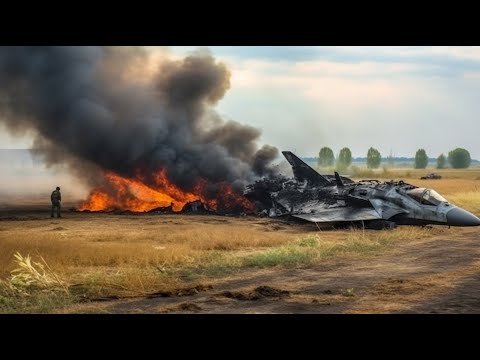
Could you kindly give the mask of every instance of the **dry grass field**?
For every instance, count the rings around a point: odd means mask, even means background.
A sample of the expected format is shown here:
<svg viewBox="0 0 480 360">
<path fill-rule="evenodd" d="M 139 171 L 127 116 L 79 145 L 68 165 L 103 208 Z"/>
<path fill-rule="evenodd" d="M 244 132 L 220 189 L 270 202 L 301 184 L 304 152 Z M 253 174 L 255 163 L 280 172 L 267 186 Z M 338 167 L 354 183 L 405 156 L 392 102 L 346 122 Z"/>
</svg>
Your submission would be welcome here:
<svg viewBox="0 0 480 360">
<path fill-rule="evenodd" d="M 427 296 L 451 289 L 452 281 L 475 275 L 478 229 L 457 229 L 438 226 L 424 228 L 404 226 L 391 231 L 375 231 L 358 229 L 321 231 L 311 224 L 301 224 L 266 218 L 177 215 L 123 215 L 65 212 L 63 219 L 51 219 L 47 210 L 37 207 L 22 207 L 0 210 L 0 312 L 177 312 L 249 312 L 252 305 L 246 302 L 260 299 L 263 307 L 254 311 L 263 312 L 377 312 L 407 311 L 420 303 Z M 454 204 L 480 215 L 480 169 L 463 171 L 447 170 L 437 171 L 445 177 L 440 180 L 418 180 L 426 171 L 410 170 L 408 174 L 404 170 L 389 170 L 387 179 L 401 179 L 418 186 L 432 187 Z M 411 303 L 405 304 L 404 288 L 410 280 L 407 270 L 421 265 L 415 263 L 417 251 L 427 259 L 423 275 L 429 284 L 426 293 L 416 291 Z M 385 281 L 389 263 L 402 273 L 402 282 L 383 286 L 373 280 L 373 273 Z M 465 267 L 446 274 L 440 271 L 433 255 L 443 259 L 452 257 L 446 268 L 453 266 L 455 257 L 472 256 L 457 263 Z M 337 289 L 333 286 L 304 292 L 323 278 L 336 279 L 342 287 Z M 387 306 L 381 299 L 393 287 L 400 289 L 394 294 L 397 302 Z M 365 294 L 367 303 L 349 304 Z M 368 279 L 343 280 L 361 273 Z M 326 301 L 326 293 L 330 307 L 317 308 Z M 416 278 L 416 286 L 421 288 L 423 282 Z M 24 258 L 28 255 L 32 258 L 30 263 Z M 268 288 L 276 283 L 280 288 Z M 442 277 L 434 278 L 439 271 Z M 371 287 L 365 290 L 369 280 Z M 343 307 L 348 302 L 348 309 Z"/>
</svg>

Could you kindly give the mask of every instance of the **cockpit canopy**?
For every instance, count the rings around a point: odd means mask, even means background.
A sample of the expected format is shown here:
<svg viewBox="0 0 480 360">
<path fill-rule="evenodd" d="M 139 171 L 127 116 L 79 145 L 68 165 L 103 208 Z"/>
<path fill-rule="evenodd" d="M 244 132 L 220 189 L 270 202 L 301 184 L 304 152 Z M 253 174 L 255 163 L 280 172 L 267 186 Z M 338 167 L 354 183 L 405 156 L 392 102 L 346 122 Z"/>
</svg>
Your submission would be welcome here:
<svg viewBox="0 0 480 360">
<path fill-rule="evenodd" d="M 419 203 L 426 205 L 431 205 L 436 206 L 443 202 L 447 202 L 448 201 L 444 198 L 433 189 L 421 188 L 415 188 L 406 192 L 408 196 L 409 196 Z"/>
</svg>

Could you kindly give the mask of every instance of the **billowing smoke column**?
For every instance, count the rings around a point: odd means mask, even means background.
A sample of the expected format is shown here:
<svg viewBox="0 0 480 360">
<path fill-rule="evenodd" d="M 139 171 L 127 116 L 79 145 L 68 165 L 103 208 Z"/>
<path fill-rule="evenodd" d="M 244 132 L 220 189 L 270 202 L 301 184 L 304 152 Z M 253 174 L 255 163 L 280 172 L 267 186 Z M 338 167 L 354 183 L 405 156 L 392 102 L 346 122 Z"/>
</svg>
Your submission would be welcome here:
<svg viewBox="0 0 480 360">
<path fill-rule="evenodd" d="M 35 145 L 50 163 L 66 162 L 93 186 L 98 186 L 103 180 L 98 171 L 109 171 L 128 178 L 140 178 L 147 184 L 153 183 L 153 172 L 162 168 L 169 181 L 185 191 L 198 190 L 198 179 L 203 179 L 207 185 L 201 189 L 208 196 L 213 196 L 221 184 L 228 184 L 236 191 L 257 177 L 270 174 L 270 163 L 278 154 L 277 149 L 267 145 L 260 149 L 256 145 L 261 132 L 253 127 L 222 119 L 212 108 L 224 95 L 230 85 L 230 73 L 224 64 L 218 62 L 207 52 L 199 52 L 180 60 L 162 58 L 151 72 L 152 54 L 143 48 L 81 47 L 0 47 L 0 118 L 13 132 L 33 128 L 37 134 Z"/>
</svg>

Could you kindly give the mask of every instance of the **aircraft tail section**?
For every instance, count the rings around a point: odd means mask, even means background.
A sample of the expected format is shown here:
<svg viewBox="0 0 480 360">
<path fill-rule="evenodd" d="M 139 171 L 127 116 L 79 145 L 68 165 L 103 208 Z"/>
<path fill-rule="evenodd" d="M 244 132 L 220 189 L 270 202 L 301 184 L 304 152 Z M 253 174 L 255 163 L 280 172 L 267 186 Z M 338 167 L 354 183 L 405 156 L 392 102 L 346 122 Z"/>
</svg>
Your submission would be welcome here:
<svg viewBox="0 0 480 360">
<path fill-rule="evenodd" d="M 333 173 L 335 174 L 336 184 L 337 182 L 337 187 L 344 187 L 344 184 L 339 174 L 338 173 L 338 172 Z"/>
<path fill-rule="evenodd" d="M 308 181 L 312 185 L 316 185 L 323 186 L 331 184 L 328 180 L 312 168 L 290 151 L 282 151 L 283 154 L 292 167 L 293 172 L 295 177 L 297 181 Z"/>
</svg>

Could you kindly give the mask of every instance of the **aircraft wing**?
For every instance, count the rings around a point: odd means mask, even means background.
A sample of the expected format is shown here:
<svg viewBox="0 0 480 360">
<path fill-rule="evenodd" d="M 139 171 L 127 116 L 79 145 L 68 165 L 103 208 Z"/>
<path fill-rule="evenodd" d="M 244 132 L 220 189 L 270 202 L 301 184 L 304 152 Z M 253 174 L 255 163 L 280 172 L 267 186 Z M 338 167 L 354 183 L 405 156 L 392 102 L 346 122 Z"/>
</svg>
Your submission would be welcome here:
<svg viewBox="0 0 480 360">
<path fill-rule="evenodd" d="M 408 213 L 408 211 L 401 208 L 391 203 L 386 206 L 384 201 L 380 199 L 371 199 L 370 202 L 373 206 L 376 211 L 380 214 L 383 219 L 388 219 L 396 215 L 404 213 Z"/>
<path fill-rule="evenodd" d="M 375 209 L 371 208 L 362 208 L 340 207 L 336 207 L 332 208 L 327 208 L 318 210 L 313 213 L 297 214 L 292 214 L 292 216 L 313 222 L 333 222 L 352 221 L 373 220 L 382 218 Z"/>
</svg>

